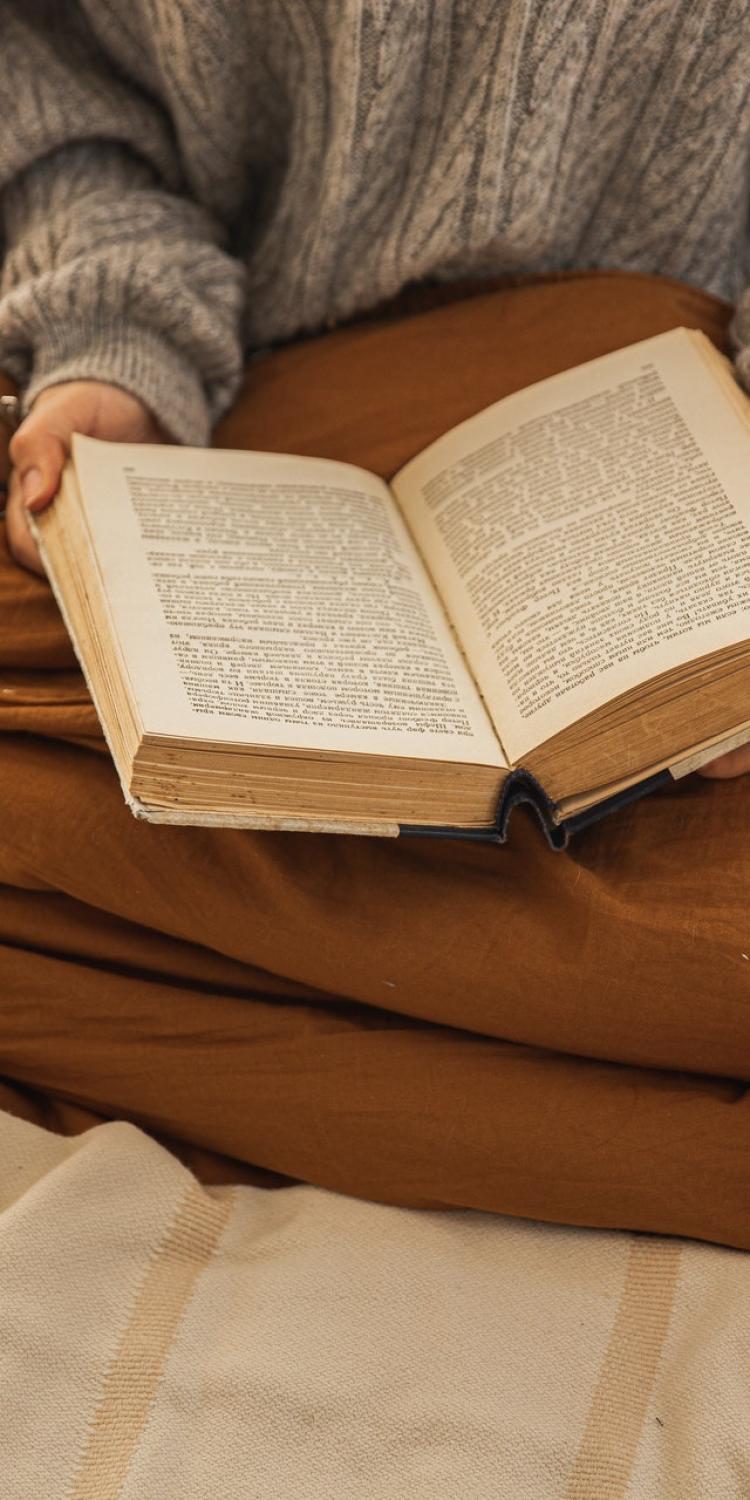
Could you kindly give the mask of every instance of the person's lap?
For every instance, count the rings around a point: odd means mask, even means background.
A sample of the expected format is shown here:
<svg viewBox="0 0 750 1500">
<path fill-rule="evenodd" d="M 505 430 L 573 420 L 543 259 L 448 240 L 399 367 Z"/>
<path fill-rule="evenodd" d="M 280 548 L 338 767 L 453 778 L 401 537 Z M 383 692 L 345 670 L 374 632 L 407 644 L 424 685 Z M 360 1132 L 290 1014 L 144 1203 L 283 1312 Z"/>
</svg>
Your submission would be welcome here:
<svg viewBox="0 0 750 1500">
<path fill-rule="evenodd" d="M 533 823 L 517 814 L 506 849 L 412 838 L 397 841 L 149 827 L 128 813 L 47 585 L 18 571 L 3 551 L 0 564 L 0 935 L 4 984 L 0 1071 L 6 1080 L 127 1117 L 222 1156 L 391 1201 L 453 1203 L 587 1222 L 620 1223 L 750 1242 L 733 1205 L 736 1185 L 750 1164 L 750 1128 L 741 1094 L 750 1072 L 748 893 L 750 782 L 686 782 L 591 828 L 562 856 L 551 854 Z M 373 324 L 291 349 L 251 367 L 244 395 L 217 435 L 226 444 L 327 452 L 389 472 L 437 432 L 516 385 L 684 319 L 722 336 L 724 305 L 652 278 L 599 278 L 536 284 L 398 323 Z M 697 1202 L 677 1203 L 688 1146 L 696 1182 L 713 1179 L 713 1228 Z"/>
</svg>

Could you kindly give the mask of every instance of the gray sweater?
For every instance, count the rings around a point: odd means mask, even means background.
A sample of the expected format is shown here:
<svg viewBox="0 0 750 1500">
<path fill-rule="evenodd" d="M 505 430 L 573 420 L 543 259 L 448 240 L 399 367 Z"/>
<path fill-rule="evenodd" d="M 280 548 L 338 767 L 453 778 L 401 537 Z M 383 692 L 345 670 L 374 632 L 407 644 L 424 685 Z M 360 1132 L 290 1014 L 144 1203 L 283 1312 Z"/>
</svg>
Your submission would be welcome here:
<svg viewBox="0 0 750 1500">
<path fill-rule="evenodd" d="M 0 287 L 0 365 L 24 387 L 27 402 L 51 382 L 87 377 L 111 381 L 139 395 L 178 440 L 202 443 L 237 389 L 246 351 L 329 325 L 390 297 L 408 282 L 550 268 L 621 267 L 668 274 L 737 300 L 750 279 L 750 0 L 0 0 L 0 219 L 3 259 Z M 750 299 L 742 301 L 735 325 L 739 345 L 750 345 Z M 750 349 L 740 348 L 742 378 L 750 377 Z"/>
</svg>

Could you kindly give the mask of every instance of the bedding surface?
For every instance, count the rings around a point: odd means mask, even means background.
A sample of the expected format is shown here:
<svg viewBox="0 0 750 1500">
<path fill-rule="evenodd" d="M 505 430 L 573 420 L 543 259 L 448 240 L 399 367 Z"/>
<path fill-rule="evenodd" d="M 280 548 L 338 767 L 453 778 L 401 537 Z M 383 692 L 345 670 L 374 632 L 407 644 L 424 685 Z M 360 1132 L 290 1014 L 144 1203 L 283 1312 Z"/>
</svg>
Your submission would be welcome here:
<svg viewBox="0 0 750 1500">
<path fill-rule="evenodd" d="M 304 1185 L 277 1192 L 249 1186 L 203 1186 L 163 1147 L 129 1124 L 112 1122 L 67 1139 L 0 1111 L 0 1443 L 3 1500 L 260 1500 L 395 1500 L 625 1500 L 741 1500 L 750 1489 L 750 1256 L 677 1239 L 561 1228 L 468 1211 L 437 1213 L 373 1205 Z"/>
</svg>

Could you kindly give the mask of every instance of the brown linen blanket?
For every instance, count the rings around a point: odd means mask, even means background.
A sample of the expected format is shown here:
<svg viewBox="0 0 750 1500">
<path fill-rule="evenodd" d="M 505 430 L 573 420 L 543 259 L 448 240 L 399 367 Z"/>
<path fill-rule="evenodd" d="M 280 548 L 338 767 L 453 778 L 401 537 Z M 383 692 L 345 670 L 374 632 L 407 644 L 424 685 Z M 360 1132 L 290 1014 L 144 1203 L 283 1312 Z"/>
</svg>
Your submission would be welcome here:
<svg viewBox="0 0 750 1500">
<path fill-rule="evenodd" d="M 471 1207 L 566 1223 L 661 1231 L 750 1248 L 750 778 L 715 784 L 693 778 L 621 812 L 577 837 L 568 855 L 552 855 L 536 827 L 519 814 L 506 849 L 408 838 L 399 841 L 150 827 L 128 813 L 48 586 L 14 567 L 3 551 L 0 576 L 0 1107 L 71 1134 L 103 1118 L 130 1119 L 171 1145 L 204 1181 L 295 1179 L 397 1205 Z M 452 424 L 514 388 L 682 322 L 725 342 L 729 307 L 694 289 L 651 277 L 597 273 L 530 280 L 451 302 L 455 288 L 423 293 L 418 312 L 405 301 L 382 317 L 253 361 L 241 399 L 216 436 L 223 444 L 315 453 L 358 462 L 386 475 Z"/>
</svg>

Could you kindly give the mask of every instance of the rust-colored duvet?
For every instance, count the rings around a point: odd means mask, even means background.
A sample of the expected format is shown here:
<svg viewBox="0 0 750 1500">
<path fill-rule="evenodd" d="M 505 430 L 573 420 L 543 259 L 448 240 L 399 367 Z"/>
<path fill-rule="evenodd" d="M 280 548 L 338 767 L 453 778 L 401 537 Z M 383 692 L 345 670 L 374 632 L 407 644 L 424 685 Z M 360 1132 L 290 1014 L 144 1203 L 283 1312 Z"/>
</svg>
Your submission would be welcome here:
<svg viewBox="0 0 750 1500">
<path fill-rule="evenodd" d="M 574 839 L 569 854 L 551 854 L 536 826 L 517 813 L 508 846 L 165 828 L 137 823 L 128 812 L 48 586 L 13 565 L 2 542 L 0 584 L 0 1106 L 68 1133 L 104 1117 L 130 1118 L 165 1141 L 206 1181 L 302 1179 L 347 1193 L 406 1205 L 465 1206 L 568 1223 L 657 1230 L 750 1248 L 750 780 L 687 781 L 622 811 Z M 730 308 L 700 291 L 638 274 L 598 273 L 411 293 L 380 317 L 252 362 L 242 396 L 216 437 L 222 444 L 314 453 L 359 462 L 386 475 L 461 418 L 535 379 L 678 324 L 701 327 L 723 345 Z"/>
</svg>

